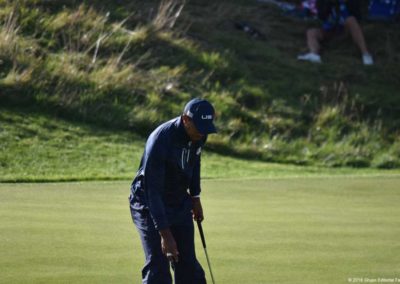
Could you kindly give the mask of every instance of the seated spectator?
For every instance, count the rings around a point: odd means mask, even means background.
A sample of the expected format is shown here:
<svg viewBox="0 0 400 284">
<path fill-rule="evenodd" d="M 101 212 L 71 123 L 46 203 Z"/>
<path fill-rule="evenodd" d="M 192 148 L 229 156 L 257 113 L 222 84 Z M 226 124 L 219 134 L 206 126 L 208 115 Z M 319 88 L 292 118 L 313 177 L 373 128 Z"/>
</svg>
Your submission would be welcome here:
<svg viewBox="0 0 400 284">
<path fill-rule="evenodd" d="M 358 21 L 359 15 L 359 6 L 356 0 L 317 0 L 318 16 L 323 23 L 321 28 L 312 28 L 307 30 L 307 44 L 309 49 L 309 53 L 297 56 L 298 60 L 303 60 L 321 64 L 320 49 L 320 43 L 324 40 L 328 39 L 346 29 L 350 33 L 353 40 L 360 50 L 362 54 L 362 60 L 364 65 L 373 65 L 373 59 L 367 48 L 363 33 Z"/>
<path fill-rule="evenodd" d="M 313 16 L 317 16 L 318 13 L 316 5 L 316 0 L 304 0 L 303 2 L 302 0 L 301 6 L 302 10 L 307 11 L 308 11 L 309 14 Z"/>
</svg>

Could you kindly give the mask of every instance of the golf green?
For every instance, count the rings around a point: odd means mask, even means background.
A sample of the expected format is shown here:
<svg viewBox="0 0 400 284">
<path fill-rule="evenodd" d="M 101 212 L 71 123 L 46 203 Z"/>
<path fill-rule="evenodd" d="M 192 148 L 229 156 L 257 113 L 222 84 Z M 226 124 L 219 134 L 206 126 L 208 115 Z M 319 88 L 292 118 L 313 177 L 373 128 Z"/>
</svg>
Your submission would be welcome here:
<svg viewBox="0 0 400 284">
<path fill-rule="evenodd" d="M 344 283 L 389 280 L 400 281 L 400 177 L 336 177 L 329 178 L 310 178 L 239 180 L 204 180 L 202 198 L 206 218 L 203 225 L 214 275 L 217 283 L 259 284 L 264 283 Z M 128 205 L 129 181 L 122 182 L 49 183 L 45 184 L 0 184 L 0 283 L 140 283 L 140 273 L 143 262 L 143 255 L 138 235 L 132 223 Z M 198 234 L 196 242 L 198 257 L 209 277 L 207 265 Z"/>
</svg>

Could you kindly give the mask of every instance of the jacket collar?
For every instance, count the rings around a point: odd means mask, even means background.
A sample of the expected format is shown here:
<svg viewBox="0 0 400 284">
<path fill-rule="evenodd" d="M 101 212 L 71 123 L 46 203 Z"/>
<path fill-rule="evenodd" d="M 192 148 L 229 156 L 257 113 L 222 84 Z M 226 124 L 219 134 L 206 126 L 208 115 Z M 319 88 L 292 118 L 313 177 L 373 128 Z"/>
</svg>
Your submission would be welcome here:
<svg viewBox="0 0 400 284">
<path fill-rule="evenodd" d="M 187 144 L 190 140 L 190 138 L 187 134 L 183 124 L 182 117 L 180 116 L 176 118 L 175 124 L 177 131 L 177 141 L 183 143 L 183 144 Z"/>
</svg>

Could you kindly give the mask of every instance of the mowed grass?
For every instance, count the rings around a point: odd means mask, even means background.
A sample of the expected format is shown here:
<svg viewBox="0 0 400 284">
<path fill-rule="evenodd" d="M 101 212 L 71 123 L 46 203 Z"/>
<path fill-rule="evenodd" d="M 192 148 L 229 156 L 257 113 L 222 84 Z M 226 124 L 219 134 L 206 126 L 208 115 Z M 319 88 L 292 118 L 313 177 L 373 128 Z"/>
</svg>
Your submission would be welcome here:
<svg viewBox="0 0 400 284">
<path fill-rule="evenodd" d="M 387 177 L 349 177 L 240 180 L 204 180 L 202 196 L 206 219 L 204 225 L 209 254 L 217 283 L 348 283 L 348 278 L 358 277 L 379 278 L 400 278 L 400 246 L 398 241 L 400 233 L 400 197 L 399 190 L 400 176 Z M 0 251 L 1 283 L 140 283 L 140 272 L 143 262 L 143 255 L 138 235 L 131 221 L 128 206 L 129 181 L 121 182 L 100 182 L 33 184 L 0 184 Z M 209 276 L 205 258 L 196 232 L 197 256 Z"/>
</svg>

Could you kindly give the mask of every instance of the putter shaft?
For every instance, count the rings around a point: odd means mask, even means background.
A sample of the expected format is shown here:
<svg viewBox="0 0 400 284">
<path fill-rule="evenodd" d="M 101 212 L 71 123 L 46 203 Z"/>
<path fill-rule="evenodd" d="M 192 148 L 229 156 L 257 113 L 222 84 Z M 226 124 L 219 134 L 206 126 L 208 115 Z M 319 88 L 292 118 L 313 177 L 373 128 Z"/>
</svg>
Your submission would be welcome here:
<svg viewBox="0 0 400 284">
<path fill-rule="evenodd" d="M 204 247 L 204 249 L 207 261 L 209 268 L 210 273 L 212 281 L 213 284 L 215 284 L 215 282 L 212 271 L 208 255 L 206 247 Z"/>
<path fill-rule="evenodd" d="M 212 271 L 210 262 L 207 251 L 206 246 L 205 238 L 204 235 L 201 223 L 200 221 L 197 221 L 197 223 L 200 235 L 202 242 L 203 247 L 205 252 L 206 258 L 208 265 L 212 281 L 213 284 L 215 284 L 215 282 Z"/>
</svg>

